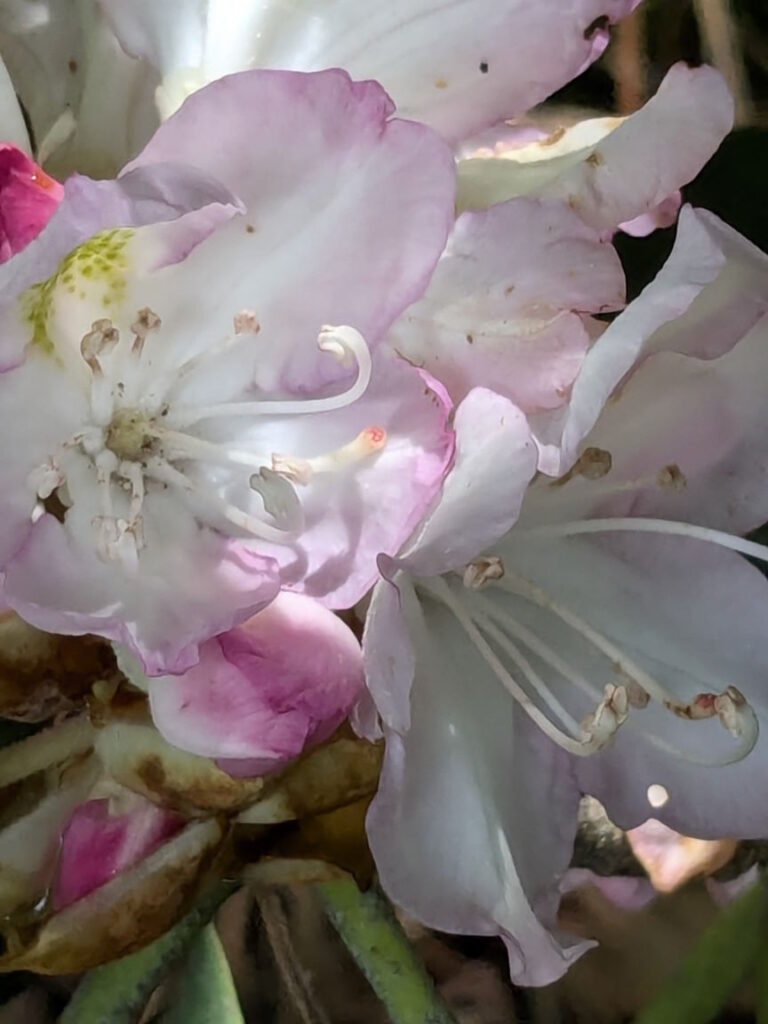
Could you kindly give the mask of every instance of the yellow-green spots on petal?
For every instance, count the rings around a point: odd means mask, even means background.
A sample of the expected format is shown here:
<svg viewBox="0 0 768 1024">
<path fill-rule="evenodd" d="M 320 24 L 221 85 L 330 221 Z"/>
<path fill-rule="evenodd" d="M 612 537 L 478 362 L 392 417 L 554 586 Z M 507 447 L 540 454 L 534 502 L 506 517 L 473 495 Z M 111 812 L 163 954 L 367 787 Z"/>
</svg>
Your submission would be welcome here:
<svg viewBox="0 0 768 1024">
<path fill-rule="evenodd" d="M 75 297 L 82 302 L 87 302 L 97 310 L 113 307 L 121 302 L 125 295 L 128 264 L 127 244 L 135 233 L 132 229 L 120 228 L 98 233 L 68 254 L 50 278 L 27 289 L 21 297 L 23 316 L 32 328 L 31 344 L 52 353 L 54 346 L 51 334 L 51 320 L 58 297 Z"/>
</svg>

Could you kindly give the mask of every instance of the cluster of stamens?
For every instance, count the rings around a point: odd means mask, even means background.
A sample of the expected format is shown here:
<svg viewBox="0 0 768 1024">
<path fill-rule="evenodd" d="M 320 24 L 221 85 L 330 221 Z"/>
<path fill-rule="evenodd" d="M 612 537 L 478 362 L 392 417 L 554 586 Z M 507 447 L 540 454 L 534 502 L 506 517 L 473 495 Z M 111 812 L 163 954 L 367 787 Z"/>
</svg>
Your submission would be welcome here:
<svg viewBox="0 0 768 1024">
<path fill-rule="evenodd" d="M 352 326 L 322 327 L 317 347 L 345 366 L 357 366 L 355 383 L 340 393 L 320 398 L 269 398 L 215 405 L 185 404 L 178 392 L 189 375 L 236 345 L 249 344 L 261 328 L 255 313 L 245 309 L 234 316 L 234 334 L 221 343 L 187 360 L 173 370 L 158 372 L 151 365 L 149 337 L 161 329 L 161 320 L 150 308 L 141 309 L 131 325 L 131 338 L 121 339 L 120 332 L 109 319 L 97 319 L 80 341 L 80 354 L 89 374 L 89 423 L 63 444 L 58 452 L 30 474 L 29 481 L 39 499 L 33 519 L 50 510 L 53 496 L 65 510 L 70 503 L 66 485 L 65 459 L 75 450 L 87 456 L 94 471 L 102 511 L 93 520 L 96 550 L 102 559 L 120 562 L 126 568 L 134 567 L 145 544 L 143 510 L 148 491 L 153 487 L 170 488 L 195 499 L 195 509 L 208 508 L 217 529 L 225 521 L 239 535 L 289 545 L 303 527 L 303 506 L 296 488 L 306 487 L 315 474 L 337 471 L 379 451 L 386 443 L 386 432 L 378 426 L 369 427 L 338 449 L 309 458 L 278 452 L 261 452 L 209 441 L 195 433 L 196 426 L 216 419 L 307 414 L 340 409 L 359 399 L 369 385 L 371 362 L 365 340 Z M 202 484 L 199 475 L 189 471 L 196 464 L 242 467 L 252 490 L 260 495 L 264 515 L 231 504 L 220 489 Z"/>
</svg>

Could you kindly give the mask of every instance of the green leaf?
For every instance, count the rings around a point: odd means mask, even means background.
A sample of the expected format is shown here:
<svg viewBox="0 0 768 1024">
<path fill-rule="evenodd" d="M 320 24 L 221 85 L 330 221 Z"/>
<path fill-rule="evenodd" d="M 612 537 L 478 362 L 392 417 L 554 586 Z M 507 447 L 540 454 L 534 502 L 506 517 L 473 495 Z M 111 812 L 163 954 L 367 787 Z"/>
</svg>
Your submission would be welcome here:
<svg viewBox="0 0 768 1024">
<path fill-rule="evenodd" d="M 728 906 L 705 932 L 685 959 L 679 970 L 650 1005 L 635 1018 L 635 1024 L 707 1024 L 717 1016 L 741 981 L 745 980 L 755 965 L 765 942 L 768 925 L 768 890 L 762 878 L 758 884 Z"/>
<path fill-rule="evenodd" d="M 386 1008 L 393 1024 L 455 1024 L 455 1020 L 436 992 L 430 979 L 394 915 L 391 906 L 375 887 L 362 894 L 353 881 L 327 882 L 318 886 L 326 913 L 369 983 Z"/>
<path fill-rule="evenodd" d="M 214 926 L 210 923 L 196 938 L 190 949 L 180 977 L 174 988 L 174 997 L 171 1008 L 162 1016 L 162 1024 L 245 1024 L 226 957 Z"/>
<path fill-rule="evenodd" d="M 184 954 L 224 900 L 233 892 L 235 887 L 230 883 L 219 883 L 206 893 L 199 905 L 174 928 L 150 945 L 136 953 L 98 968 L 86 974 L 60 1019 L 60 1024 L 133 1024 L 140 1014 L 152 993 L 163 980 L 173 965 Z"/>
</svg>

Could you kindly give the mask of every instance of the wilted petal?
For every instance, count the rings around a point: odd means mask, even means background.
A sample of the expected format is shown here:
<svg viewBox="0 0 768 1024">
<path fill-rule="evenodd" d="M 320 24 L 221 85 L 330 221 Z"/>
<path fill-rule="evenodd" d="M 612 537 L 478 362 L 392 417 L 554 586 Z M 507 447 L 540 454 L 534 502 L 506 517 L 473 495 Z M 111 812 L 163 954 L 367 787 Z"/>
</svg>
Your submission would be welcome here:
<svg viewBox="0 0 768 1024">
<path fill-rule="evenodd" d="M 42 974 L 70 974 L 79 973 L 142 948 L 165 932 L 189 909 L 199 892 L 215 854 L 224 839 L 224 826 L 214 821 L 192 823 L 133 868 L 127 870 L 81 899 L 45 920 L 32 933 L 26 932 L 22 949 L 11 949 L 0 960 L 0 970 L 29 970 Z"/>
<path fill-rule="evenodd" d="M 79 805 L 63 829 L 56 876 L 52 893 L 53 909 L 58 911 L 82 898 L 147 857 L 184 826 L 181 818 L 137 797 L 122 802 L 128 806 L 121 810 L 118 796 L 110 799 L 93 799 Z M 117 808 L 112 809 L 112 801 L 117 801 Z"/>
<path fill-rule="evenodd" d="M 440 379 L 457 403 L 474 386 L 487 386 L 507 396 L 527 413 L 562 406 L 589 346 L 589 335 L 578 313 L 601 313 L 624 305 L 624 278 L 617 253 L 565 205 L 521 198 L 481 211 L 461 214 L 423 299 L 408 309 L 391 330 L 387 341 L 399 352 Z"/>
<path fill-rule="evenodd" d="M 27 910 L 36 904 L 45 894 L 52 880 L 60 845 L 61 831 L 77 806 L 86 798 L 98 775 L 97 766 L 92 759 L 65 774 L 56 788 L 45 794 L 24 814 L 7 824 L 0 832 L 0 912 L 5 915 L 19 909 Z"/>
<path fill-rule="evenodd" d="M 346 716 L 362 688 L 362 656 L 356 637 L 338 617 L 313 600 L 296 594 L 282 593 L 268 607 L 236 629 L 208 641 L 200 650 L 200 664 L 181 676 L 168 676 L 150 681 L 149 693 L 154 722 L 166 740 L 179 748 L 217 760 L 219 766 L 234 776 L 257 776 L 274 772 L 297 757 L 306 748 L 326 740 Z"/>
<path fill-rule="evenodd" d="M 611 118 L 579 124 L 549 144 L 549 140 L 507 150 L 490 158 L 475 158 L 460 165 L 459 209 L 482 208 L 522 194 L 536 194 L 542 198 L 566 201 L 589 225 L 608 233 L 623 223 L 650 212 L 698 173 L 731 129 L 733 121 L 733 102 L 723 77 L 711 67 L 692 69 L 679 63 L 671 68 L 655 95 L 643 108 L 624 120 Z"/>
<path fill-rule="evenodd" d="M 524 112 L 571 79 L 602 52 L 608 40 L 607 24 L 629 13 L 638 0 L 579 0 L 565 4 L 550 0 L 531 6 L 524 0 L 499 5 L 491 0 L 462 0 L 447 7 L 432 0 L 405 0 L 364 10 L 355 0 L 312 1 L 295 8 L 278 1 L 239 4 L 236 12 L 226 0 L 209 0 L 204 5 L 190 0 L 167 0 L 161 6 L 145 0 L 128 5 L 116 0 L 100 0 L 128 52 L 145 57 L 162 71 L 163 85 L 158 101 L 166 115 L 194 88 L 221 75 L 255 66 L 310 71 L 339 66 L 358 78 L 379 80 L 393 97 L 401 114 L 433 125 L 450 139 L 459 139 L 482 126 Z"/>
<path fill-rule="evenodd" d="M 384 765 L 379 791 L 368 815 L 369 838 L 383 886 L 394 902 L 430 927 L 465 934 L 501 935 L 508 947 L 512 979 L 517 983 L 539 985 L 554 981 L 590 943 L 563 946 L 553 932 L 558 899 L 557 878 L 567 867 L 575 830 L 579 795 L 569 773 L 567 758 L 518 715 L 515 705 L 456 630 L 455 620 L 431 604 L 425 607 L 428 631 L 414 623 L 418 678 L 412 692 L 410 729 L 405 736 L 387 730 Z"/>
<path fill-rule="evenodd" d="M 262 793 L 264 784 L 262 779 L 242 780 L 233 778 L 217 767 L 212 760 L 188 753 L 167 743 L 146 716 L 141 715 L 136 717 L 114 718 L 97 732 L 96 750 L 107 774 L 121 785 L 168 809 L 190 816 L 229 814 L 253 803 Z"/>
</svg>

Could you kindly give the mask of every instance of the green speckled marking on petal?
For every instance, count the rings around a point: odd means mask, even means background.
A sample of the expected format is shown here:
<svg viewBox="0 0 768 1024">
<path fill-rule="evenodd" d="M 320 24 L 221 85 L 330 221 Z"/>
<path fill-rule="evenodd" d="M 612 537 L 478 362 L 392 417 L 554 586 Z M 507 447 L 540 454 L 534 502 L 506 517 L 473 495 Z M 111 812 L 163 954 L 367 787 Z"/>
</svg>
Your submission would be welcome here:
<svg viewBox="0 0 768 1024">
<path fill-rule="evenodd" d="M 79 291 L 81 299 L 92 297 L 94 303 L 106 309 L 120 302 L 125 295 L 127 262 L 125 248 L 135 232 L 131 229 L 118 228 L 98 233 L 68 254 L 62 261 L 53 275 L 45 281 L 32 286 L 21 295 L 22 314 L 32 328 L 31 344 L 48 353 L 53 353 L 53 344 L 48 330 L 54 299 L 60 286 L 73 296 L 81 284 Z"/>
</svg>

